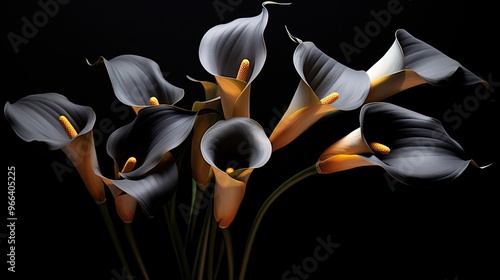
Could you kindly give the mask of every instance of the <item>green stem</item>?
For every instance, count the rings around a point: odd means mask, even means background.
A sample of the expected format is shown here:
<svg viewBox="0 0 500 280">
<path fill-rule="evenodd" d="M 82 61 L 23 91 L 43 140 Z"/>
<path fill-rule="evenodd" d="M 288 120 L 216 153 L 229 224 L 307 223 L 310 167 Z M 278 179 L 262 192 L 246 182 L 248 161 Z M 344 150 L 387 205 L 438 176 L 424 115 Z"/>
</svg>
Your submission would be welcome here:
<svg viewBox="0 0 500 280">
<path fill-rule="evenodd" d="M 99 203 L 101 204 L 97 204 L 97 205 L 102 216 L 104 220 L 108 231 L 112 239 L 115 248 L 117 252 L 123 267 L 125 271 L 128 276 L 132 276 L 129 265 L 128 264 L 116 231 L 108 210 L 106 203 Z"/>
<path fill-rule="evenodd" d="M 168 204 L 163 207 L 166 220 L 177 259 L 179 267 L 183 275 L 183 279 L 191 279 L 191 273 L 188 262 L 182 239 L 179 230 L 175 214 L 175 193 L 174 197 L 170 200 Z"/>
<path fill-rule="evenodd" d="M 133 231 L 132 224 L 133 223 L 123 223 L 126 235 L 136 260 L 143 275 L 144 279 L 148 280 L 150 279 L 147 271 L 144 264 L 138 248 L 137 245 Z"/>
<path fill-rule="evenodd" d="M 193 178 L 192 191 L 192 204 L 189 220 L 185 243 L 187 247 L 187 245 L 192 239 L 195 231 L 194 231 L 197 223 L 197 219 L 200 211 L 201 211 L 201 202 L 205 199 L 205 194 L 202 190 L 198 188 L 196 181 Z"/>
<path fill-rule="evenodd" d="M 213 200 L 211 200 L 207 210 L 205 214 L 205 218 L 204 223 L 202 229 L 201 235 L 204 239 L 200 238 L 195 258 L 195 262 L 193 268 L 197 268 L 197 279 L 202 280 L 204 271 L 206 255 L 208 241 L 209 233 L 209 228 L 211 227 L 211 223 L 213 219 L 212 206 L 213 208 Z"/>
<path fill-rule="evenodd" d="M 214 272 L 214 279 L 217 279 L 217 277 L 222 261 L 224 254 L 225 250 L 226 251 L 225 247 L 225 243 L 223 242 L 221 242 L 219 249 L 218 257 L 215 271 Z"/>
<path fill-rule="evenodd" d="M 271 205 L 281 194 L 294 185 L 298 182 L 310 176 L 318 173 L 316 167 L 316 163 L 293 176 L 286 181 L 275 190 L 267 199 L 261 207 L 252 225 L 247 242 L 244 253 L 240 274 L 239 279 L 242 280 L 244 279 L 247 267 L 250 254 L 252 248 L 256 233 L 263 218 L 266 212 Z"/>
<path fill-rule="evenodd" d="M 234 258 L 232 240 L 231 233 L 229 228 L 224 228 L 226 229 L 222 229 L 224 240 L 223 244 L 225 244 L 227 257 L 228 265 L 228 280 L 232 280 L 234 277 Z"/>
<path fill-rule="evenodd" d="M 212 220 L 210 229 L 209 238 L 208 266 L 207 271 L 207 279 L 209 280 L 213 280 L 214 272 L 214 256 L 216 240 L 217 232 L 218 225 L 213 216 L 214 215 L 211 215 L 213 220 Z"/>
<path fill-rule="evenodd" d="M 182 262 L 181 262 L 178 250 L 178 247 L 175 240 L 174 236 L 172 232 L 172 227 L 169 216 L 169 211 L 167 206 L 165 205 L 163 208 L 165 218 L 169 232 L 169 233 L 173 247 L 181 274 L 183 273 Z"/>
</svg>

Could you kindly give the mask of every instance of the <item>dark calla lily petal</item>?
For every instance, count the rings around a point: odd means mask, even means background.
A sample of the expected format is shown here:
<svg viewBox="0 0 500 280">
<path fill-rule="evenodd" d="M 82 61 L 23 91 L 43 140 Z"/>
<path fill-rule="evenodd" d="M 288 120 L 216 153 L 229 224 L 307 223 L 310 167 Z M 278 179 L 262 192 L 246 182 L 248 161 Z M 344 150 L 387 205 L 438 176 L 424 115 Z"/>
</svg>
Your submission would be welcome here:
<svg viewBox="0 0 500 280">
<path fill-rule="evenodd" d="M 7 102 L 4 107 L 4 113 L 8 121 L 18 136 L 26 142 L 36 141 L 45 142 L 50 150 L 55 150 L 67 145 L 72 141 L 61 125 L 59 118 L 62 115 L 66 116 L 70 122 L 75 128 L 79 136 L 90 132 L 95 124 L 96 116 L 91 107 L 75 104 L 70 101 L 64 96 L 58 93 L 41 93 L 26 96 L 14 103 Z"/>
<path fill-rule="evenodd" d="M 270 157 L 272 149 L 270 143 L 261 126 L 255 120 L 241 117 L 237 117 L 227 120 L 221 120 L 208 129 L 202 139 L 201 143 L 202 153 L 205 160 L 214 167 L 225 171 L 227 167 L 232 167 L 236 170 L 242 168 L 255 168 L 260 167 L 266 163 Z"/>
<path fill-rule="evenodd" d="M 268 4 L 283 4 L 275 2 L 267 1 L 262 4 L 262 12 L 258 15 L 253 17 L 239 18 L 228 23 L 216 25 L 207 31 L 202 38 L 199 47 L 199 58 L 202 65 L 207 71 L 214 76 L 217 82 L 218 89 L 218 94 L 221 98 L 225 118 L 228 119 L 234 116 L 245 117 L 249 117 L 249 99 L 251 83 L 258 75 L 262 69 L 266 60 L 267 52 L 263 34 L 267 24 L 269 15 L 265 6 Z M 249 62 L 246 67 L 241 66 L 243 61 Z M 239 73 L 246 73 L 240 76 Z"/>
<path fill-rule="evenodd" d="M 439 120 L 421 114 L 393 104 L 384 102 L 373 102 L 362 106 L 360 113 L 360 127 L 334 143 L 323 152 L 316 165 L 319 173 L 332 173 L 363 166 L 379 166 L 383 168 L 393 177 L 403 183 L 410 185 L 429 185 L 447 183 L 461 175 L 466 168 L 473 160 L 468 157 L 460 145 L 449 136 Z"/>
<path fill-rule="evenodd" d="M 323 52 L 313 42 L 305 42 L 293 36 L 289 33 L 290 38 L 298 44 L 293 57 L 293 61 L 297 72 L 301 79 L 294 95 L 287 110 L 278 124 L 271 134 L 270 138 L 273 144 L 273 149 L 276 150 L 285 146 L 295 139 L 311 126 L 328 113 L 335 110 L 352 110 L 356 109 L 363 104 L 370 90 L 370 79 L 365 71 L 354 70 L 340 63 Z M 337 95 L 335 99 L 331 99 L 333 95 Z"/>
<path fill-rule="evenodd" d="M 489 86 L 487 82 L 466 68 L 457 61 L 451 58 L 435 48 L 419 39 L 416 38 L 404 29 L 398 29 L 395 34 L 396 39 L 393 44 L 383 57 L 369 69 L 366 71 L 370 77 L 372 87 L 368 96 L 366 102 L 380 101 L 388 97 L 411 87 L 426 83 L 439 86 L 452 82 L 452 83 L 460 85 L 482 84 L 485 91 Z"/>
<path fill-rule="evenodd" d="M 211 74 L 215 76 L 231 77 L 236 78 L 238 70 L 243 59 L 248 59 L 250 63 L 249 75 L 245 82 L 251 83 L 263 68 L 267 56 L 267 52 L 263 36 L 268 20 L 269 15 L 265 5 L 268 4 L 279 4 L 272 2 L 263 2 L 262 12 L 258 15 L 253 17 L 239 18 L 228 23 L 216 25 L 207 31 L 202 38 L 199 47 L 199 56 L 202 66 Z"/>
<path fill-rule="evenodd" d="M 197 112 L 181 109 L 173 106 L 165 105 L 160 105 L 145 108 L 139 111 L 137 116 L 131 123 L 120 128 L 114 131 L 110 136 L 107 143 L 107 153 L 114 159 L 118 166 L 123 166 L 129 157 L 134 157 L 138 160 L 134 171 L 119 174 L 125 178 L 132 179 L 141 176 L 156 166 L 165 153 L 175 148 L 179 145 L 188 137 L 192 130 Z"/>
<path fill-rule="evenodd" d="M 301 42 L 296 48 L 293 59 L 297 72 L 301 78 L 310 88 L 320 100 L 335 92 L 339 93 L 338 99 L 330 105 L 341 110 L 353 110 L 358 108 L 362 105 L 368 94 L 370 87 L 370 81 L 368 76 L 365 71 L 358 70 L 354 70 L 340 63 L 323 52 L 312 42 Z"/>
<path fill-rule="evenodd" d="M 201 150 L 203 157 L 207 163 L 211 165 L 215 178 L 214 201 L 214 214 L 220 228 L 227 228 L 232 222 L 236 215 L 244 195 L 248 179 L 254 169 L 263 166 L 270 158 L 272 151 L 271 144 L 261 125 L 252 119 L 241 117 L 235 117 L 233 118 L 219 121 L 206 131 L 201 141 Z"/>
<path fill-rule="evenodd" d="M 123 103 L 131 107 L 137 112 L 139 109 L 150 106 L 150 98 L 155 97 L 160 104 L 164 104 L 173 105 L 183 98 L 184 94 L 184 90 L 169 83 L 164 77 L 158 64 L 154 61 L 148 58 L 136 55 L 131 55 L 127 54 L 118 56 L 108 60 L 101 56 L 94 65 L 104 62 L 116 97 Z"/>
<path fill-rule="evenodd" d="M 366 143 L 375 142 L 382 143 L 390 147 L 391 151 L 388 155 L 380 155 L 374 154 L 365 159 L 382 167 L 392 176 L 402 182 L 411 185 L 419 185 L 449 182 L 462 174 L 471 161 L 464 151 L 460 144 L 450 137 L 439 120 L 429 117 L 393 104 L 381 102 L 374 102 L 363 106 L 360 113 L 360 119 L 362 134 Z"/>
<path fill-rule="evenodd" d="M 112 179 L 106 178 L 97 168 L 95 171 L 97 175 L 99 175 L 108 186 L 113 186 L 127 194 L 137 201 L 145 213 L 150 217 L 154 216 L 155 213 L 171 199 L 176 189 L 178 181 L 178 171 L 175 160 L 171 154 L 167 152 L 155 167 L 145 174 L 137 178 L 131 179 L 122 178 L 118 179 Z M 135 209 L 134 204 L 130 204 L 132 207 L 132 211 Z"/>
<path fill-rule="evenodd" d="M 105 203 L 105 193 L 103 183 L 94 173 L 93 170 L 98 167 L 98 162 L 94 143 L 93 132 L 93 128 L 96 118 L 95 114 L 91 107 L 79 105 L 70 101 L 64 96 L 58 93 L 44 93 L 25 96 L 21 99 L 11 104 L 7 102 L 4 108 L 4 113 L 8 122 L 19 137 L 27 142 L 36 141 L 45 142 L 50 150 L 55 150 L 59 149 L 65 153 L 77 170 L 87 189 L 97 204 Z M 75 134 L 73 138 L 70 137 L 59 120 L 59 116 L 65 116 L 69 122 L 69 125 L 75 130 Z"/>
<path fill-rule="evenodd" d="M 311 42 L 305 42 L 289 34 L 290 38 L 299 44 L 294 54 L 294 64 L 301 78 L 299 85 L 287 111 L 278 125 L 270 136 L 275 150 L 287 145 L 323 116 L 331 111 L 318 108 L 320 100 L 334 92 L 338 92 L 338 99 L 331 104 L 335 110 L 351 110 L 359 108 L 363 104 L 383 100 L 406 89 L 423 84 L 441 85 L 451 82 L 462 85 L 483 84 L 485 91 L 488 87 L 488 83 L 455 61 L 436 49 L 420 40 L 415 38 L 402 28 L 396 31 L 396 40 L 384 56 L 367 71 L 356 71 L 341 64 L 326 55 Z"/>
<path fill-rule="evenodd" d="M 484 81 L 455 60 L 447 56 L 443 53 L 430 45 L 412 36 L 410 33 L 403 29 L 396 30 L 396 39 L 399 43 L 402 49 L 404 56 L 405 68 L 414 70 L 417 73 L 430 84 L 441 85 L 449 81 L 449 78 L 455 75 L 459 75 L 458 79 L 453 81 L 459 82 L 465 85 L 469 85 L 483 82 Z"/>
</svg>

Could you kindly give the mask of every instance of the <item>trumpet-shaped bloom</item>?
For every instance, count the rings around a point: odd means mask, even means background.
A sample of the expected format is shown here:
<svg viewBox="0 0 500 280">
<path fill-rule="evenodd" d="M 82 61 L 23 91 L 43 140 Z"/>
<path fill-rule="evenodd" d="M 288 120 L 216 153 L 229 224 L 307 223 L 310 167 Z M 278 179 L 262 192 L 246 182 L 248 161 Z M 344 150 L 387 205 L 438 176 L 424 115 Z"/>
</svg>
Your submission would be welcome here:
<svg viewBox="0 0 500 280">
<path fill-rule="evenodd" d="M 244 195 L 247 183 L 250 176 L 254 169 L 263 166 L 270 158 L 272 151 L 271 143 L 260 124 L 250 118 L 240 117 L 235 117 L 227 120 L 220 120 L 210 128 L 206 132 L 201 141 L 201 150 L 203 157 L 213 170 L 215 179 L 214 200 L 214 212 L 215 218 L 221 228 L 227 228 L 232 222 L 236 215 Z"/>
<path fill-rule="evenodd" d="M 263 34 L 267 24 L 269 15 L 265 6 L 268 4 L 281 4 L 274 2 L 267 1 L 262 4 L 262 11 L 258 16 L 243 18 L 239 18 L 228 23 L 216 25 L 207 31 L 202 38 L 199 47 L 199 56 L 202 66 L 211 74 L 215 77 L 221 99 L 224 113 L 226 120 L 234 116 L 249 117 L 249 99 L 251 83 L 257 76 L 263 68 L 267 55 Z"/>
<path fill-rule="evenodd" d="M 157 106 L 152 106 L 139 110 L 136 118 L 130 123 L 114 131 L 110 136 L 107 143 L 107 152 L 114 162 L 116 174 L 113 179 L 106 177 L 97 170 L 96 172 L 108 186 L 113 194 L 118 212 L 123 221 L 131 222 L 134 217 L 136 201 L 140 204 L 144 211 L 150 215 L 155 212 L 159 205 L 164 205 L 169 199 L 177 183 L 177 169 L 170 153 L 171 150 L 179 146 L 190 134 L 194 124 L 196 116 L 199 112 L 185 110 L 173 106 L 161 104 Z M 133 166 L 127 166 L 132 158 Z"/>
<path fill-rule="evenodd" d="M 295 67 L 301 79 L 298 87 L 287 110 L 270 137 L 274 150 L 281 148 L 292 141 L 326 114 L 335 110 L 353 110 L 368 102 L 381 101 L 399 92 L 425 83 L 438 86 L 451 81 L 464 85 L 469 85 L 479 83 L 486 89 L 488 85 L 485 81 L 477 76 L 457 62 L 431 46 L 416 38 L 403 29 L 398 29 L 396 33 L 396 39 L 385 55 L 368 70 L 354 70 L 340 63 L 323 52 L 312 42 L 305 42 L 289 34 L 293 41 L 298 43 L 293 58 Z"/>
<path fill-rule="evenodd" d="M 154 61 L 148 58 L 136 55 L 121 55 L 108 60 L 101 56 L 93 65 L 104 63 L 111 82 L 112 87 L 117 98 L 126 105 L 131 106 L 136 113 L 141 109 L 152 105 L 163 104 L 173 105 L 182 99 L 184 95 L 184 90 L 169 83 L 164 77 L 158 64 Z"/>
<path fill-rule="evenodd" d="M 37 141 L 46 143 L 50 150 L 62 150 L 68 157 L 78 171 L 86 187 L 96 203 L 103 203 L 105 199 L 104 183 L 94 173 L 94 168 L 98 168 L 98 163 L 94 144 L 93 131 L 92 131 L 96 118 L 95 114 L 91 107 L 79 105 L 71 102 L 63 95 L 56 93 L 43 93 L 30 95 L 22 98 L 16 102 L 12 103 L 7 102 L 4 107 L 4 113 L 8 122 L 19 137 L 26 142 Z M 60 116 L 64 116 L 65 122 L 63 125 L 60 120 Z M 66 129 L 71 130 L 69 134 Z"/>
<path fill-rule="evenodd" d="M 110 190 L 115 200 L 115 205 L 118 214 L 122 221 L 126 223 L 131 223 L 135 215 L 137 202 L 140 206 L 144 213 L 150 217 L 153 217 L 156 211 L 170 200 L 174 194 L 177 186 L 178 178 L 178 170 L 174 159 L 171 153 L 167 152 L 156 166 L 144 174 L 130 179 L 123 178 L 111 179 L 105 176 L 96 168 L 95 173 L 100 177 Z"/>
<path fill-rule="evenodd" d="M 180 145 L 188 137 L 192 130 L 198 112 L 181 109 L 173 106 L 165 105 L 160 105 L 145 108 L 139 111 L 137 117 L 130 123 L 114 131 L 110 136 L 107 143 L 107 151 L 109 155 L 115 162 L 117 166 L 123 166 L 131 156 L 136 158 L 137 162 L 134 169 L 126 173 L 121 172 L 119 175 L 125 178 L 136 178 L 141 176 L 148 172 L 159 163 L 164 154 Z"/>
<path fill-rule="evenodd" d="M 355 130 L 326 149 L 319 158 L 316 166 L 319 173 L 327 174 L 364 166 L 379 166 L 383 168 L 393 177 L 403 183 L 410 185 L 429 185 L 448 182 L 460 176 L 472 161 L 457 142 L 449 136 L 439 120 L 421 114 L 390 103 L 382 102 L 373 102 L 362 106 L 360 113 L 360 127 Z"/>
<path fill-rule="evenodd" d="M 489 86 L 487 82 L 463 66 L 457 61 L 449 57 L 442 52 L 421 40 L 416 38 L 404 29 L 398 29 L 395 33 L 395 41 L 383 57 L 369 69 L 366 71 L 370 78 L 371 84 L 370 91 L 365 102 L 380 101 L 406 89 L 422 84 L 429 84 L 438 86 L 452 81 L 460 85 L 466 85 L 481 84 L 486 91 Z"/>
</svg>

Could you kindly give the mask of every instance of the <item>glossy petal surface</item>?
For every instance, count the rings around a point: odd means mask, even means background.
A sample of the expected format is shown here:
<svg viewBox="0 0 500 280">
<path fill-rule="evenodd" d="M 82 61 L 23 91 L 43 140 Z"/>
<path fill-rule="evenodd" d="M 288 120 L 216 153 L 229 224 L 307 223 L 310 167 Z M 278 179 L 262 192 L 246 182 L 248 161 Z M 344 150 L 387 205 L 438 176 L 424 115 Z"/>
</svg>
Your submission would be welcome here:
<svg viewBox="0 0 500 280">
<path fill-rule="evenodd" d="M 201 153 L 206 162 L 212 166 L 215 178 L 214 214 L 216 219 L 219 223 L 219 227 L 224 228 L 228 227 L 232 222 L 236 215 L 244 195 L 248 179 L 253 170 L 262 166 L 269 160 L 272 152 L 272 146 L 263 129 L 257 122 L 251 119 L 242 117 L 235 117 L 228 120 L 221 120 L 208 129 L 201 141 Z M 235 171 L 230 172 L 226 172 L 229 167 Z"/>
<path fill-rule="evenodd" d="M 365 103 L 376 101 L 381 101 L 395 94 L 412 87 L 426 83 L 437 86 L 449 83 L 460 85 L 466 85 L 481 84 L 486 91 L 489 86 L 487 82 L 469 70 L 457 61 L 451 58 L 441 51 L 428 44 L 421 40 L 416 38 L 404 29 L 398 29 L 395 34 L 396 39 L 390 48 L 382 58 L 370 68 L 367 72 L 370 77 L 372 87 Z"/>
<path fill-rule="evenodd" d="M 192 130 L 197 112 L 184 110 L 168 105 L 159 105 L 145 108 L 139 111 L 137 116 L 131 123 L 120 128 L 114 131 L 110 136 L 107 143 L 107 149 L 108 153 L 116 162 L 119 166 L 123 166 L 129 157 L 135 157 L 137 160 L 137 165 L 133 171 L 121 174 L 122 177 L 131 179 L 135 177 L 140 177 L 157 165 L 165 153 L 177 147 L 188 137 Z"/>
<path fill-rule="evenodd" d="M 391 148 L 391 152 L 387 155 L 378 154 L 367 156 L 367 160 L 382 167 L 392 176 L 402 182 L 411 185 L 422 185 L 448 182 L 460 176 L 467 167 L 471 160 L 466 154 L 460 144 L 452 139 L 438 120 L 398 106 L 393 104 L 382 102 L 373 102 L 362 107 L 360 114 L 360 119 L 362 134 L 366 143 L 375 142 L 383 143 Z"/>
<path fill-rule="evenodd" d="M 134 108 L 136 112 L 142 108 L 150 106 L 150 97 L 156 97 L 160 104 L 164 104 L 173 105 L 183 98 L 184 94 L 184 90 L 166 81 L 158 64 L 154 61 L 148 58 L 136 55 L 131 55 L 127 54 L 115 57 L 109 60 L 102 57 L 100 59 L 104 62 L 116 97 L 123 103 Z"/>
<path fill-rule="evenodd" d="M 113 186 L 124 192 L 137 201 L 147 215 L 153 217 L 157 210 L 167 203 L 170 200 L 174 193 L 178 183 L 178 170 L 174 159 L 170 153 L 167 153 L 162 159 L 159 164 L 154 167 L 151 171 L 139 178 L 129 179 L 124 178 L 116 179 L 110 179 L 101 174 L 99 170 L 95 170 L 96 174 L 98 174 L 108 186 Z M 122 206 L 131 208 L 132 213 L 135 209 L 135 205 L 130 201 L 119 201 L 119 203 L 127 203 Z M 116 198 L 124 194 L 118 194 L 115 198 Z"/>
<path fill-rule="evenodd" d="M 37 94 L 29 95 L 11 104 L 7 102 L 4 107 L 4 113 L 8 121 L 18 136 L 26 142 L 36 141 L 45 142 L 51 150 L 59 149 L 73 141 L 68 136 L 66 132 L 60 124 L 59 117 L 62 115 L 66 116 L 78 133 L 79 137 L 91 131 L 95 123 L 96 117 L 94 112 L 91 107 L 79 105 L 71 102 L 63 95 L 56 93 L 43 93 Z"/>
</svg>

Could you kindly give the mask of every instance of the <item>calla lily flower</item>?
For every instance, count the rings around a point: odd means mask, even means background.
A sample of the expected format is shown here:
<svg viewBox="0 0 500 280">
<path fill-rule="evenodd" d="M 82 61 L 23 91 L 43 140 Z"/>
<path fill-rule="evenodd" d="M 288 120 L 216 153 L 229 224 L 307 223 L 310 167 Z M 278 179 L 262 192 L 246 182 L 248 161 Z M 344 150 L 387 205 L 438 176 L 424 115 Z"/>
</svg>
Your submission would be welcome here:
<svg viewBox="0 0 500 280">
<path fill-rule="evenodd" d="M 4 113 L 8 122 L 19 137 L 26 142 L 37 141 L 46 143 L 50 150 L 62 150 L 71 161 L 79 173 L 87 189 L 97 204 L 105 203 L 105 194 L 104 185 L 100 178 L 94 174 L 94 169 L 98 167 L 98 162 L 95 149 L 93 135 L 93 127 L 97 118 L 91 107 L 79 105 L 71 102 L 64 96 L 58 93 L 46 93 L 29 95 L 11 104 L 7 102 L 4 107 Z"/>
<path fill-rule="evenodd" d="M 258 16 L 243 18 L 239 18 L 228 23 L 216 25 L 207 31 L 202 38 L 199 47 L 199 56 L 201 64 L 208 72 L 214 76 L 217 83 L 225 118 L 228 119 L 235 116 L 245 117 L 249 117 L 249 107 L 250 103 L 249 99 L 251 83 L 258 76 L 264 65 L 267 56 L 267 52 L 263 34 L 268 21 L 268 12 L 265 6 L 268 4 L 282 4 L 274 2 L 267 1 L 262 4 L 262 11 Z"/>
<path fill-rule="evenodd" d="M 469 165 L 477 166 L 473 160 L 469 158 L 459 143 L 450 137 L 439 120 L 421 114 L 390 103 L 382 102 L 372 102 L 363 106 L 360 111 L 360 127 L 356 129 L 326 149 L 319 158 L 316 165 L 318 173 L 327 174 L 364 166 L 378 166 L 383 168 L 393 177 L 406 185 L 430 185 L 449 182 L 460 176 Z"/>
<path fill-rule="evenodd" d="M 136 113 L 141 109 L 149 106 L 161 104 L 174 105 L 184 97 L 184 90 L 169 83 L 164 77 L 158 64 L 154 61 L 148 58 L 136 55 L 131 55 L 127 54 L 118 56 L 108 60 L 101 56 L 95 63 L 89 65 L 94 66 L 104 63 L 110 79 L 112 87 L 117 98 L 124 104 L 132 107 Z"/>
<path fill-rule="evenodd" d="M 178 170 L 174 159 L 171 153 L 167 151 L 156 166 L 148 172 L 135 178 L 129 179 L 122 178 L 112 179 L 106 177 L 96 168 L 95 173 L 100 177 L 110 190 L 115 200 L 115 206 L 120 219 L 125 223 L 131 223 L 135 215 L 137 203 L 140 205 L 144 213 L 150 217 L 154 216 L 155 212 L 171 199 L 175 192 L 178 180 Z"/>
<path fill-rule="evenodd" d="M 191 81 L 198 82 L 204 87 L 206 101 L 194 101 L 192 108 L 193 111 L 199 111 L 208 108 L 212 109 L 214 113 L 206 114 L 201 114 L 196 117 L 193 132 L 191 151 L 191 162 L 192 176 L 197 185 L 200 190 L 205 191 L 213 177 L 212 167 L 203 159 L 201 152 L 201 145 L 200 147 L 201 140 L 207 129 L 208 129 L 219 120 L 223 119 L 222 107 L 220 98 L 217 94 L 217 84 L 205 81 L 201 81 L 188 77 Z"/>
<path fill-rule="evenodd" d="M 158 164 L 165 153 L 170 151 L 180 145 L 189 135 L 192 131 L 196 116 L 199 112 L 191 111 L 167 105 L 161 104 L 162 105 L 148 107 L 139 111 L 137 117 L 130 123 L 114 131 L 108 139 L 107 146 L 107 151 L 109 155 L 114 161 L 117 166 L 124 166 L 127 161 L 130 157 L 136 158 L 137 162 L 134 169 L 128 172 L 120 172 L 120 176 L 126 178 L 136 178 L 142 176 L 153 168 Z"/>
<path fill-rule="evenodd" d="M 266 164 L 270 157 L 272 152 L 271 144 L 261 125 L 252 119 L 243 117 L 234 117 L 227 120 L 220 120 L 206 131 L 201 141 L 201 149 L 202 155 L 206 162 L 211 165 L 215 177 L 214 200 L 214 216 L 220 228 L 226 228 L 233 222 L 243 198 L 248 180 L 253 170 Z"/>
<path fill-rule="evenodd" d="M 396 39 L 390 48 L 382 58 L 369 69 L 366 72 L 370 79 L 371 87 L 365 103 L 383 100 L 397 93 L 412 87 L 422 84 L 427 84 L 439 86 L 450 82 L 453 77 L 453 82 L 462 85 L 468 85 L 481 84 L 484 90 L 488 90 L 489 85 L 486 81 L 479 77 L 456 61 L 430 45 L 416 38 L 404 29 L 398 29 L 395 33 Z"/>
<path fill-rule="evenodd" d="M 450 82 L 453 76 L 453 82 L 463 85 L 480 84 L 487 88 L 487 83 L 457 62 L 431 46 L 412 36 L 402 28 L 396 31 L 396 40 L 386 54 L 368 70 L 354 70 L 340 63 L 323 52 L 312 42 L 303 41 L 289 34 L 290 38 L 298 44 L 293 57 L 294 64 L 301 79 L 297 89 L 287 110 L 270 136 L 274 151 L 288 144 L 328 113 L 337 110 L 347 111 L 356 109 L 368 102 L 381 101 L 399 92 L 425 83 L 438 86 Z"/>
<path fill-rule="evenodd" d="M 173 106 L 161 104 L 162 105 L 147 107 L 140 110 L 136 118 L 130 123 L 114 131 L 110 136 L 107 143 L 107 153 L 113 159 L 116 173 L 113 180 L 104 176 L 97 170 L 95 171 L 108 186 L 114 196 L 117 209 L 120 216 L 124 222 L 131 222 L 134 217 L 136 202 L 140 204 L 146 213 L 150 215 L 155 212 L 157 206 L 166 203 L 172 192 L 172 188 L 177 184 L 177 169 L 175 163 L 171 159 L 170 151 L 184 142 L 191 132 L 198 112 L 181 109 Z"/>
</svg>

